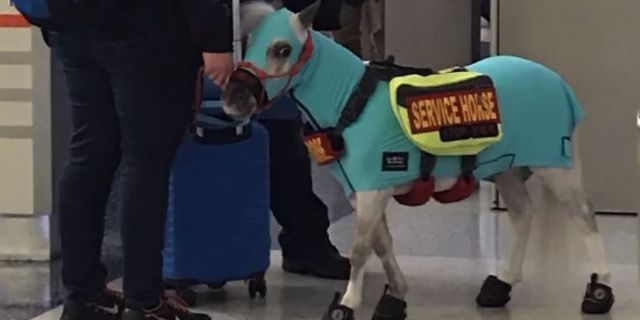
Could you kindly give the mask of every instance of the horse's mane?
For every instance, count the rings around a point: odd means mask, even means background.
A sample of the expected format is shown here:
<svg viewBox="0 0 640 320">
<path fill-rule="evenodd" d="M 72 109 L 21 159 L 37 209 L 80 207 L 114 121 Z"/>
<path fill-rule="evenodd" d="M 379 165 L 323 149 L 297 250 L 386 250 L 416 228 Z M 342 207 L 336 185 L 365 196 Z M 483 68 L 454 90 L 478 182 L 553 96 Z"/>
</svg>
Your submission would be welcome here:
<svg viewBox="0 0 640 320">
<path fill-rule="evenodd" d="M 270 4 L 263 1 L 259 1 L 255 0 L 257 1 L 252 1 L 242 4 L 240 12 L 241 16 L 241 26 L 242 34 L 245 35 L 249 33 L 254 28 L 268 15 L 274 12 L 275 8 Z"/>
</svg>

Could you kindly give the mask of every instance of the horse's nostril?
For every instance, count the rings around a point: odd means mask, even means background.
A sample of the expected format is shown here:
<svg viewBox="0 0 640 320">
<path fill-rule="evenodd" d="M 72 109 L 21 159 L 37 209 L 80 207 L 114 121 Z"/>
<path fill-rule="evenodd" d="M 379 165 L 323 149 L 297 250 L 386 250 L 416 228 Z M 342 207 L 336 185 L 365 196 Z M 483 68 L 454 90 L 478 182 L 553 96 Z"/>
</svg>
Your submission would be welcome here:
<svg viewBox="0 0 640 320">
<path fill-rule="evenodd" d="M 250 91 L 243 85 L 239 83 L 235 83 L 231 82 L 223 93 L 224 109 L 225 113 L 236 120 L 243 120 L 249 118 L 253 113 L 256 110 L 257 102 L 255 98 Z"/>
</svg>

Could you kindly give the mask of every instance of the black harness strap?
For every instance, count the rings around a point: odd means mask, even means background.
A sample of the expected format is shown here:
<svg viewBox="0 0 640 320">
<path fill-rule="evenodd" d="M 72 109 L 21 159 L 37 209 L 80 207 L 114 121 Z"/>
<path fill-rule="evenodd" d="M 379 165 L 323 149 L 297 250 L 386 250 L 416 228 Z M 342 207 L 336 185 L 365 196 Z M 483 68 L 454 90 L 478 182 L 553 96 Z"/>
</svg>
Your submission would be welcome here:
<svg viewBox="0 0 640 320">
<path fill-rule="evenodd" d="M 377 71 L 369 67 L 366 67 L 365 72 L 355 90 L 349 98 L 345 107 L 342 111 L 339 119 L 334 129 L 334 133 L 341 134 L 344 129 L 356 121 L 363 111 L 370 97 L 375 91 L 380 80 L 379 76 Z"/>
<path fill-rule="evenodd" d="M 349 98 L 346 105 L 343 109 L 335 127 L 329 129 L 328 134 L 335 148 L 340 149 L 344 148 L 344 141 L 341 135 L 345 129 L 356 121 L 362 113 L 370 98 L 377 88 L 379 81 L 389 81 L 396 77 L 414 74 L 426 76 L 435 73 L 429 68 L 417 68 L 398 65 L 394 64 L 395 56 L 390 56 L 384 61 L 374 61 L 369 63 L 366 67 L 363 75 L 355 90 Z"/>
<path fill-rule="evenodd" d="M 395 58 L 390 55 L 385 61 L 371 62 L 367 65 L 364 73 L 356 88 L 349 98 L 346 105 L 343 109 L 335 127 L 326 129 L 328 137 L 335 150 L 344 150 L 344 140 L 342 135 L 345 129 L 355 122 L 361 115 L 371 96 L 375 91 L 380 81 L 389 81 L 397 77 L 409 75 L 417 75 L 426 76 L 434 74 L 433 70 L 429 68 L 418 68 L 398 65 L 394 64 Z M 436 156 L 422 151 L 420 169 L 422 179 L 429 179 L 435 167 L 437 160 Z M 466 177 L 470 177 L 475 169 L 476 160 L 476 156 L 463 156 L 461 167 L 462 175 Z M 451 72 L 464 71 L 456 69 Z"/>
<path fill-rule="evenodd" d="M 420 175 L 423 180 L 429 180 L 437 162 L 437 158 L 432 154 L 423 151 L 421 152 Z"/>
<path fill-rule="evenodd" d="M 349 98 L 346 105 L 343 109 L 335 127 L 328 129 L 328 136 L 335 149 L 344 150 L 344 141 L 342 137 L 342 134 L 345 129 L 356 121 L 362 113 L 370 97 L 375 91 L 380 80 L 376 71 L 370 67 L 366 67 L 365 71 L 355 90 Z"/>
<path fill-rule="evenodd" d="M 476 167 L 476 156 L 474 155 L 466 155 L 461 157 L 461 168 L 462 176 L 468 178 L 472 177 L 474 171 Z"/>
<path fill-rule="evenodd" d="M 422 151 L 421 155 L 420 174 L 422 179 L 426 180 L 430 178 L 433 171 L 437 162 L 437 157 L 432 154 Z M 465 178 L 473 178 L 473 172 L 476 167 L 476 155 L 466 155 L 461 157 L 461 176 Z"/>
</svg>

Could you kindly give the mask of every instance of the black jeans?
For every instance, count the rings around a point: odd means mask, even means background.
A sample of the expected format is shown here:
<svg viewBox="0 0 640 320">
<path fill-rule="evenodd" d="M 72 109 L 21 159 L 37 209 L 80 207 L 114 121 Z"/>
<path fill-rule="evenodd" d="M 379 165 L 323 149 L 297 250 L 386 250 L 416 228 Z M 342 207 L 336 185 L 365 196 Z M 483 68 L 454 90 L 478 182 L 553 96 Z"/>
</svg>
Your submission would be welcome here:
<svg viewBox="0 0 640 320">
<path fill-rule="evenodd" d="M 313 254 L 328 248 L 330 244 L 327 230 L 330 225 L 327 208 L 313 191 L 310 159 L 301 137 L 302 124 L 300 120 L 277 120 L 265 119 L 260 121 L 268 130 L 270 138 L 270 153 L 271 209 L 275 218 L 282 227 L 279 239 L 284 258 L 304 258 L 304 255 Z"/>
<path fill-rule="evenodd" d="M 162 261 L 169 172 L 177 148 L 191 118 L 197 69 L 200 63 L 199 54 L 193 47 L 176 37 L 139 33 L 133 27 L 130 32 L 106 34 L 85 30 L 73 34 L 61 33 L 49 34 L 49 40 L 55 53 L 62 63 L 68 85 L 72 111 L 73 132 L 69 152 L 69 159 L 60 182 L 59 202 L 62 244 L 63 282 L 69 293 L 68 300 L 81 302 L 90 299 L 105 288 L 106 269 L 100 261 L 105 215 L 105 208 L 117 168 L 119 175 L 118 213 L 122 215 L 122 232 L 125 265 L 124 276 L 124 290 L 128 305 L 135 308 L 149 307 L 158 303 L 163 291 Z"/>
</svg>

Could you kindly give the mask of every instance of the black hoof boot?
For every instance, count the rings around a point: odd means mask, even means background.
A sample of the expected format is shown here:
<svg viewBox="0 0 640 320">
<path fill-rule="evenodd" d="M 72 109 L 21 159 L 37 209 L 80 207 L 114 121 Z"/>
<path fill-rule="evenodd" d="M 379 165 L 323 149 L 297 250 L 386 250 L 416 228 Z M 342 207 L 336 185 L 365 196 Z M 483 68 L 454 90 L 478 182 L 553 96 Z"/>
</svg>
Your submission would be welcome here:
<svg viewBox="0 0 640 320">
<path fill-rule="evenodd" d="M 510 294 L 512 287 L 511 285 L 499 279 L 495 276 L 491 275 L 485 281 L 476 299 L 477 305 L 481 307 L 494 308 L 500 308 L 505 306 L 510 300 Z"/>
<path fill-rule="evenodd" d="M 325 320 L 354 320 L 354 311 L 348 307 L 339 304 L 340 299 L 342 294 L 336 293 L 332 302 L 322 319 Z"/>
<path fill-rule="evenodd" d="M 404 301 L 394 297 L 388 294 L 388 286 L 385 287 L 385 292 L 378 304 L 373 315 L 372 320 L 404 320 L 407 316 L 406 311 L 407 303 Z"/>
<path fill-rule="evenodd" d="M 609 312 L 614 304 L 615 296 L 613 295 L 612 288 L 604 284 L 598 282 L 598 275 L 594 273 L 591 276 L 591 282 L 587 286 L 586 291 L 582 305 L 582 312 L 589 314 L 604 314 Z"/>
</svg>

